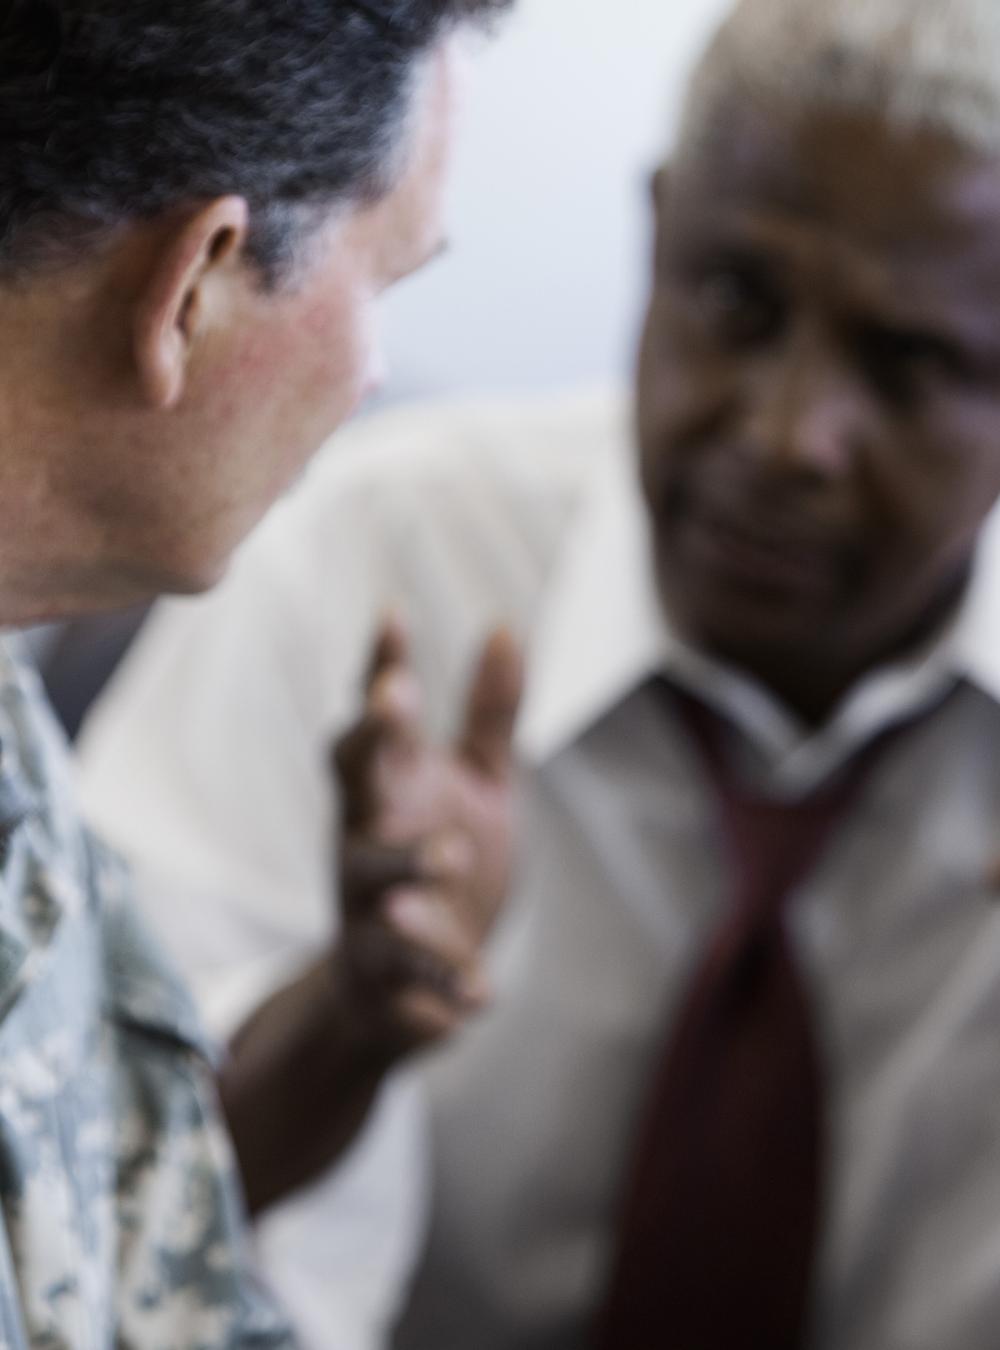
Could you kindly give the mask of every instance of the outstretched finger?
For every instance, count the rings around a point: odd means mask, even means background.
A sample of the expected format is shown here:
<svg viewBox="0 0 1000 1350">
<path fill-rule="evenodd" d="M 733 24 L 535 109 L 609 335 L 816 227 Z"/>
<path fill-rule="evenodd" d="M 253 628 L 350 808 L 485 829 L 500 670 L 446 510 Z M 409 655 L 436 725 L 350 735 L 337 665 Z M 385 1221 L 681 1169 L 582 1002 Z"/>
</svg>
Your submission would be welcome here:
<svg viewBox="0 0 1000 1350">
<path fill-rule="evenodd" d="M 332 751 L 332 763 L 341 791 L 343 824 L 347 830 L 361 831 L 376 819 L 382 807 L 387 781 L 400 773 L 409 757 L 415 755 L 423 745 L 423 709 L 420 689 L 412 672 L 404 665 L 383 670 L 370 690 L 365 709 L 360 720 L 337 741 Z"/>
<path fill-rule="evenodd" d="M 523 659 L 519 644 L 508 629 L 502 627 L 493 633 L 484 646 L 470 685 L 463 726 L 458 745 L 459 754 L 491 777 L 502 778 L 510 769 L 514 730 L 524 682 Z"/>
</svg>

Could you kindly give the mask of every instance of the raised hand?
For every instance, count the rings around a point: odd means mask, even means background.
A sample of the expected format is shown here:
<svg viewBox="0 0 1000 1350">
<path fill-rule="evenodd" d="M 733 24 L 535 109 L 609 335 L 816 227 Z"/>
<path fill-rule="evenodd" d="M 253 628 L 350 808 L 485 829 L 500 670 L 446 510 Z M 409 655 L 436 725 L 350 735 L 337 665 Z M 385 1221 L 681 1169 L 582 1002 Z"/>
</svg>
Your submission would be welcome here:
<svg viewBox="0 0 1000 1350">
<path fill-rule="evenodd" d="M 410 666 L 408 639 L 399 620 L 389 619 L 377 639 L 367 679 L 365 708 L 359 721 L 337 744 L 333 758 L 343 804 L 339 878 L 344 928 L 335 958 L 344 1012 L 353 1020 L 358 1036 L 379 1042 L 391 1056 L 450 1034 L 489 1001 L 490 991 L 482 947 L 507 891 L 511 855 L 512 735 L 522 685 L 521 656 L 510 634 L 500 629 L 487 640 L 470 683 L 460 732 L 453 746 L 435 746 L 425 735 L 419 686 Z"/>
</svg>

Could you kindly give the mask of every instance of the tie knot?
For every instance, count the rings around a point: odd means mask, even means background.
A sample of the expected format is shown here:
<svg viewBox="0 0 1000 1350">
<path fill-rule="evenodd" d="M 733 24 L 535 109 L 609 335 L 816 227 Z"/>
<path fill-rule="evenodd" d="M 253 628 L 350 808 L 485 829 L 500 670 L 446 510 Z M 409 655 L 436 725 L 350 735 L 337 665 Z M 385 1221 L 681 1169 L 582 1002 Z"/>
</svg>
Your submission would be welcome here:
<svg viewBox="0 0 1000 1350">
<path fill-rule="evenodd" d="M 734 881 L 734 899 L 738 906 L 776 914 L 795 888 L 817 864 L 830 837 L 849 805 L 849 794 L 840 791 L 826 792 L 801 802 L 787 803 L 721 791 L 717 793 L 720 821 Z"/>
<path fill-rule="evenodd" d="M 729 857 L 736 905 L 774 917 L 802 879 L 815 867 L 833 831 L 857 798 L 875 758 L 872 746 L 853 760 L 832 782 L 823 785 L 807 797 L 792 802 L 767 796 L 750 788 L 734 772 L 725 748 L 730 726 L 708 706 L 686 693 L 674 692 L 676 705 L 702 760 L 715 800 L 720 828 Z"/>
</svg>

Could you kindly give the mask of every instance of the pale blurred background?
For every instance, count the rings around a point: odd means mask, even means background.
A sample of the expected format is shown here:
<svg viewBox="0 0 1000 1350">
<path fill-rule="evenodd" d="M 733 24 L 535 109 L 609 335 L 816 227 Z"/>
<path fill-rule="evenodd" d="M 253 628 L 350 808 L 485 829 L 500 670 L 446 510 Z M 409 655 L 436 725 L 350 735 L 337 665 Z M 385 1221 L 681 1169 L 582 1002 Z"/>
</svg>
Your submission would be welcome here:
<svg viewBox="0 0 1000 1350">
<path fill-rule="evenodd" d="M 458 390 L 516 392 L 608 380 L 628 370 L 646 271 L 647 181 L 675 124 L 683 76 L 711 28 L 727 7 L 727 0 L 520 0 L 519 8 L 503 23 L 498 39 L 476 54 L 454 176 L 451 253 L 386 299 L 385 328 L 390 374 L 388 399 Z"/>
</svg>

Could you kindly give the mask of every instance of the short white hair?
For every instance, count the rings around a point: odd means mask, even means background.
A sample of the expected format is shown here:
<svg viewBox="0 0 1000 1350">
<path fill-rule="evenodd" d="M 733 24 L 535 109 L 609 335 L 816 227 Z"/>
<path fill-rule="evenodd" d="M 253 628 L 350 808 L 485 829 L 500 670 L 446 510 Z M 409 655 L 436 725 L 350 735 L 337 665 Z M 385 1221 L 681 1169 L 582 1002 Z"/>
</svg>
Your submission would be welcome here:
<svg viewBox="0 0 1000 1350">
<path fill-rule="evenodd" d="M 693 77 L 681 129 L 681 148 L 691 148 L 721 109 L 740 97 L 798 107 L 825 107 L 874 113 L 903 130 L 928 129 L 944 133 L 966 148 L 1000 154 L 1000 0 L 739 0 L 717 34 Z"/>
</svg>

